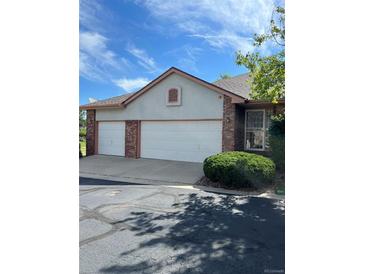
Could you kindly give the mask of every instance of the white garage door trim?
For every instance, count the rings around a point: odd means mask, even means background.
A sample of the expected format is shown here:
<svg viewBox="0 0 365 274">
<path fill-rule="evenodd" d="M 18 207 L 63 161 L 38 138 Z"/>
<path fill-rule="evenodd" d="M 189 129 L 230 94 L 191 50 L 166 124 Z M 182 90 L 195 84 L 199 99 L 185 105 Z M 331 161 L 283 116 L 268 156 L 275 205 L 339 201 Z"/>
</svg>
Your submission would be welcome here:
<svg viewBox="0 0 365 274">
<path fill-rule="evenodd" d="M 106 155 L 125 156 L 125 121 L 102 121 L 104 122 L 98 121 L 98 154 Z"/>
<path fill-rule="evenodd" d="M 141 121 L 141 158 L 149 158 L 170 160 L 196 162 L 203 162 L 206 157 L 218 153 L 222 151 L 222 120 L 201 120 L 195 121 L 191 120 L 187 121 L 168 121 Z"/>
</svg>

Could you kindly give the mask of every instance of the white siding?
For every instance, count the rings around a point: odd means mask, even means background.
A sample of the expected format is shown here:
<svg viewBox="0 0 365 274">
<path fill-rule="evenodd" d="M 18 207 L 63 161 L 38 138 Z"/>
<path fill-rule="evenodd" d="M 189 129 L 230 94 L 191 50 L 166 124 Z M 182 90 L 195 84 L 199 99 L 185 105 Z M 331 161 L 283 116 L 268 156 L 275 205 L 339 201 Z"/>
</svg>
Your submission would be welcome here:
<svg viewBox="0 0 365 274">
<path fill-rule="evenodd" d="M 188 79 L 176 74 L 172 74 L 159 83 L 144 94 L 131 103 L 124 109 L 105 109 L 96 111 L 96 121 L 105 120 L 171 120 L 194 119 L 222 119 L 223 115 L 223 96 Z M 177 86 L 181 87 L 181 97 L 182 99 L 181 106 L 166 106 L 166 92 L 169 88 Z"/>
<path fill-rule="evenodd" d="M 195 162 L 203 162 L 206 157 L 221 152 L 222 148 L 222 121 L 185 121 L 143 122 L 142 120 L 141 129 L 141 158 L 149 158 L 184 161 Z"/>
<path fill-rule="evenodd" d="M 125 155 L 125 122 L 99 122 L 98 129 L 98 154 L 112 155 L 123 156 Z"/>
</svg>

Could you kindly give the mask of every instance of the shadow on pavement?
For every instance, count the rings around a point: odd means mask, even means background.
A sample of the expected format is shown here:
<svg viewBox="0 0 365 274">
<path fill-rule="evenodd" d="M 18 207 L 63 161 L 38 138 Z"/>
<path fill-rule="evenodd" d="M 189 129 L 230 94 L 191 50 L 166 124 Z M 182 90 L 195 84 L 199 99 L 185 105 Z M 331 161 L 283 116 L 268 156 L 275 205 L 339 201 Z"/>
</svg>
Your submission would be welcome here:
<svg viewBox="0 0 365 274">
<path fill-rule="evenodd" d="M 180 203 L 171 206 L 182 209 L 176 212 L 162 213 L 132 212 L 130 216 L 119 222 L 127 222 L 133 226 L 132 232 L 137 236 L 149 235 L 148 239 L 133 249 L 119 255 L 138 258 L 138 260 L 114 265 L 100 269 L 102 273 L 215 273 L 284 273 L 285 226 L 284 205 L 278 201 L 269 199 L 253 197 L 249 198 L 220 195 L 219 197 L 198 195 L 199 194 L 179 194 Z M 153 260 L 148 259 L 148 252 L 157 249 L 160 253 L 173 250 L 175 254 L 160 257 L 154 253 Z M 161 222 L 171 221 L 172 226 L 167 228 L 167 233 L 162 233 Z"/>
<path fill-rule="evenodd" d="M 79 185 L 146 185 L 144 184 L 140 184 L 124 182 L 108 180 L 98 179 L 82 177 L 79 177 Z"/>
</svg>

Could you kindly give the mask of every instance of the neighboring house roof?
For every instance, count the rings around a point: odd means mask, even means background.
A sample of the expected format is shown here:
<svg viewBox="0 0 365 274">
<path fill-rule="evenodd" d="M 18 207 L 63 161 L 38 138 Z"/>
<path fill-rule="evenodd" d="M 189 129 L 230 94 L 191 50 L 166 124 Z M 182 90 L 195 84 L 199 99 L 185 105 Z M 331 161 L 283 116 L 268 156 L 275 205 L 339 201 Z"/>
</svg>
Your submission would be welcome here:
<svg viewBox="0 0 365 274">
<path fill-rule="evenodd" d="M 244 102 L 247 98 L 242 95 L 235 90 L 231 90 L 224 88 L 222 83 L 217 83 L 220 85 L 210 83 L 176 68 L 172 67 L 169 69 L 137 92 L 125 94 L 123 95 L 110 98 L 87 104 L 80 106 L 80 109 L 93 109 L 97 108 L 118 107 L 125 106 L 149 90 L 154 86 L 170 75 L 175 73 L 183 77 L 191 80 L 205 87 L 215 91 L 221 94 L 226 95 L 232 98 L 232 102 Z"/>
<path fill-rule="evenodd" d="M 213 82 L 213 84 L 231 92 L 235 94 L 243 97 L 249 99 L 250 88 L 249 84 L 247 80 L 249 79 L 249 75 L 247 72 L 246 74 L 242 74 L 232 77 L 219 80 Z"/>
</svg>

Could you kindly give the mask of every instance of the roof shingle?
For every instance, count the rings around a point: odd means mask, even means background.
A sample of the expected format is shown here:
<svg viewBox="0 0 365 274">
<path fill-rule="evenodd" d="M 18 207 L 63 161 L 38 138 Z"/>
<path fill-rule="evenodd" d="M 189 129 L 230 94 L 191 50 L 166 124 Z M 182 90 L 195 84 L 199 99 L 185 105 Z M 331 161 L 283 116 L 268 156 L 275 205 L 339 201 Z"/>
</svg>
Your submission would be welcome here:
<svg viewBox="0 0 365 274">
<path fill-rule="evenodd" d="M 249 75 L 247 72 L 246 74 L 242 74 L 232 77 L 224 79 L 223 79 L 213 82 L 213 84 L 231 92 L 235 94 L 243 97 L 247 99 L 249 99 L 250 87 L 248 82 L 246 81 L 249 79 Z"/>
<path fill-rule="evenodd" d="M 136 92 L 131 92 L 133 93 L 129 93 L 118 96 L 113 97 L 101 100 L 99 100 L 95 102 L 83 105 L 82 107 L 106 106 L 113 105 L 117 105 L 121 104 Z"/>
</svg>

